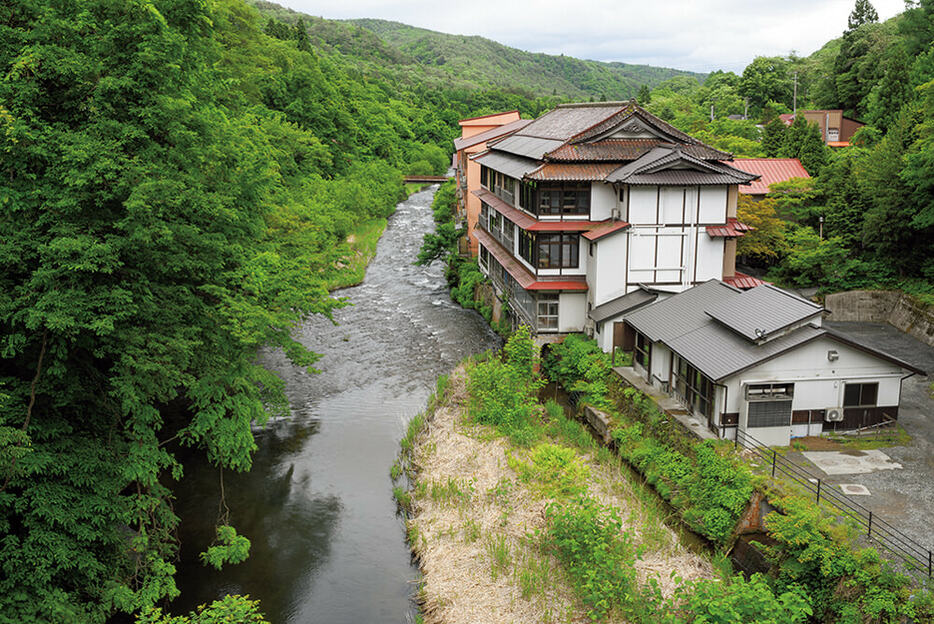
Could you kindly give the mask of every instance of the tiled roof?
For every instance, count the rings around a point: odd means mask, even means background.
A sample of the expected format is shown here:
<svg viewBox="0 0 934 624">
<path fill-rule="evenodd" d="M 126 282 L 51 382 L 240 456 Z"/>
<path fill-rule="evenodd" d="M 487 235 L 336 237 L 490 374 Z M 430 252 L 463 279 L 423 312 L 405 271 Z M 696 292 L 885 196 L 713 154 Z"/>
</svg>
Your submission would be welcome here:
<svg viewBox="0 0 934 624">
<path fill-rule="evenodd" d="M 595 241 L 601 238 L 613 233 L 629 227 L 630 223 L 623 221 L 608 221 L 602 223 L 593 229 L 583 234 L 583 237 L 591 241 Z"/>
<path fill-rule="evenodd" d="M 731 165 L 740 170 L 759 175 L 759 179 L 754 181 L 748 186 L 739 186 L 739 192 L 744 194 L 757 195 L 763 195 L 769 192 L 769 187 L 774 183 L 786 181 L 792 178 L 809 178 L 810 176 L 797 158 L 736 158 Z"/>
<path fill-rule="evenodd" d="M 536 120 L 521 132 L 525 136 L 564 141 L 627 108 L 630 102 L 608 102 L 583 105 L 562 105 L 543 115 Z"/>
<path fill-rule="evenodd" d="M 531 120 L 525 120 L 521 119 L 516 121 L 482 132 L 467 138 L 459 138 L 454 140 L 454 149 L 457 151 L 500 137 L 507 135 L 520 129 L 531 123 Z"/>
<path fill-rule="evenodd" d="M 624 182 L 630 184 L 679 184 L 692 185 L 715 184 L 743 184 L 756 177 L 718 161 L 706 161 L 693 157 L 678 148 L 656 147 L 640 158 L 620 168 L 607 177 L 607 182 Z M 686 168 L 673 168 L 675 164 Z"/>
<path fill-rule="evenodd" d="M 678 147 L 686 153 L 696 158 L 705 159 L 717 159 L 722 158 L 722 153 L 702 145 L 683 145 L 671 143 L 658 139 L 605 139 L 591 143 L 564 144 L 544 156 L 549 161 L 589 161 L 627 161 L 639 158 L 655 147 Z"/>
<path fill-rule="evenodd" d="M 749 226 L 737 220 L 736 218 L 731 217 L 727 219 L 727 224 L 722 226 L 706 226 L 706 232 L 711 238 L 722 237 L 733 238 L 742 236 L 748 231 L 755 229 L 753 226 Z"/>
<path fill-rule="evenodd" d="M 545 163 L 542 167 L 526 175 L 531 180 L 578 181 L 602 181 L 611 173 L 620 167 L 618 163 Z"/>
<path fill-rule="evenodd" d="M 726 277 L 722 280 L 728 284 L 740 289 L 745 290 L 769 283 L 755 277 L 736 271 L 734 275 L 730 277 Z"/>
<path fill-rule="evenodd" d="M 823 308 L 817 304 L 769 284 L 764 284 L 707 306 L 704 311 L 718 322 L 750 341 L 757 341 L 781 331 L 790 326 L 814 317 L 822 312 Z"/>
<path fill-rule="evenodd" d="M 588 290 L 585 277 L 565 277 L 560 280 L 538 280 L 535 275 L 524 266 L 499 244 L 493 237 L 483 230 L 478 228 L 474 231 L 477 239 L 517 282 L 524 290 L 541 291 L 550 291 L 555 290 L 584 292 Z"/>
</svg>

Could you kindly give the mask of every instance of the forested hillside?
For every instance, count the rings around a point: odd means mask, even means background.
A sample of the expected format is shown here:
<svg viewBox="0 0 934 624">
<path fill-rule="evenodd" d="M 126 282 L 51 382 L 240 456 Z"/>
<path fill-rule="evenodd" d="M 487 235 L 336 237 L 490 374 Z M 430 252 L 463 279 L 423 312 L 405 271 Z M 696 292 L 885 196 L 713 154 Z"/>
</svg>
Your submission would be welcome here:
<svg viewBox="0 0 934 624">
<path fill-rule="evenodd" d="M 339 54 L 310 46 L 306 34 L 284 27 L 269 37 L 266 20 L 240 0 L 90 0 L 78 3 L 13 0 L 0 7 L 0 309 L 0 622 L 102 622 L 114 612 L 133 612 L 175 595 L 173 484 L 184 476 L 175 455 L 179 445 L 201 449 L 220 471 L 248 470 L 255 445 L 249 426 L 285 409 L 281 381 L 254 363 L 259 345 L 279 346 L 297 364 L 310 367 L 317 357 L 291 338 L 290 330 L 306 314 L 326 314 L 340 303 L 328 297 L 327 285 L 340 280 L 349 232 L 390 214 L 401 195 L 403 172 L 441 173 L 449 163 L 446 150 L 459 117 L 515 105 L 517 99 L 484 92 L 459 101 L 364 77 Z M 200 545 L 210 566 L 244 559 L 250 545 L 220 516 L 216 543 Z"/>
<path fill-rule="evenodd" d="M 704 75 L 680 70 L 622 63 L 606 63 L 523 51 L 477 36 L 450 35 L 386 20 L 361 19 L 344 22 L 303 15 L 270 2 L 253 0 L 263 15 L 290 24 L 303 20 L 313 44 L 323 49 L 335 50 L 351 59 L 369 74 L 392 76 L 400 81 L 437 87 L 473 90 L 499 89 L 531 97 L 557 96 L 565 100 L 619 100 L 634 97 L 642 85 L 653 87 L 675 76 L 687 76 L 703 81 Z"/>
</svg>

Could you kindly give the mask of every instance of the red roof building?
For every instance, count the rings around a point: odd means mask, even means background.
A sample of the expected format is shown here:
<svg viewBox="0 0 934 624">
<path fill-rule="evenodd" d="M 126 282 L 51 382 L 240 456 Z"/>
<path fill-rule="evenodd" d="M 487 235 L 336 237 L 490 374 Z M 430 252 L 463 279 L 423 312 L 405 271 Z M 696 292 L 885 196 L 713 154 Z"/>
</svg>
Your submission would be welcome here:
<svg viewBox="0 0 934 624">
<path fill-rule="evenodd" d="M 732 164 L 737 168 L 760 177 L 748 185 L 739 187 L 739 193 L 761 197 L 767 194 L 772 184 L 787 181 L 793 178 L 811 178 L 798 159 L 794 158 L 736 158 Z"/>
</svg>

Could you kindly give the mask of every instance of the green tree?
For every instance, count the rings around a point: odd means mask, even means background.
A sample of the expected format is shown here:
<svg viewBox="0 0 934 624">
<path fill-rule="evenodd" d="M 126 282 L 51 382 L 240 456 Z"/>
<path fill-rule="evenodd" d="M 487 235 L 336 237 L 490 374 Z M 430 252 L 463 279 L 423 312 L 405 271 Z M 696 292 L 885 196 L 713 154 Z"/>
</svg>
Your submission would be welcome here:
<svg viewBox="0 0 934 624">
<path fill-rule="evenodd" d="M 879 17 L 877 12 L 869 0 L 856 0 L 854 8 L 848 18 L 847 27 L 847 31 L 851 31 L 855 30 L 864 24 L 878 22 Z"/>
<path fill-rule="evenodd" d="M 744 70 L 739 85 L 739 94 L 748 99 L 753 110 L 759 111 L 771 100 L 787 104 L 791 102 L 792 96 L 792 83 L 789 77 L 789 62 L 780 57 L 766 57 L 758 56 Z"/>
<path fill-rule="evenodd" d="M 649 88 L 646 84 L 642 84 L 640 87 L 637 98 L 639 104 L 644 107 L 651 102 L 651 93 Z"/>
<path fill-rule="evenodd" d="M 782 150 L 787 127 L 779 117 L 775 117 L 765 125 L 762 134 L 761 144 L 766 156 L 771 157 L 777 157 Z"/>
<path fill-rule="evenodd" d="M 816 175 L 826 163 L 828 149 L 825 145 L 819 127 L 815 124 L 809 124 L 803 115 L 798 115 L 790 127 L 785 130 L 778 156 L 786 158 L 798 158 L 809 174 Z"/>
</svg>

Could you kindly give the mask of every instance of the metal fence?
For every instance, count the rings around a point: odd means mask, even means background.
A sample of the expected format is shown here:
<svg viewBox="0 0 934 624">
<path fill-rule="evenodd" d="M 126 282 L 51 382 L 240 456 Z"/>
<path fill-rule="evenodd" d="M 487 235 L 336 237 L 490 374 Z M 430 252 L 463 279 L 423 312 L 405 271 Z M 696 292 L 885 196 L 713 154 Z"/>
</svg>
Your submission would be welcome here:
<svg viewBox="0 0 934 624">
<path fill-rule="evenodd" d="M 813 494 L 818 505 L 822 501 L 853 521 L 864 532 L 867 539 L 881 546 L 883 551 L 902 564 L 907 573 L 931 578 L 934 571 L 934 555 L 930 549 L 924 547 L 869 510 L 849 498 L 840 492 L 831 484 L 825 483 L 819 478 L 805 469 L 795 464 L 738 428 L 734 445 L 741 446 L 763 461 L 763 466 L 769 469 L 773 478 L 779 475 L 789 478 Z"/>
</svg>

